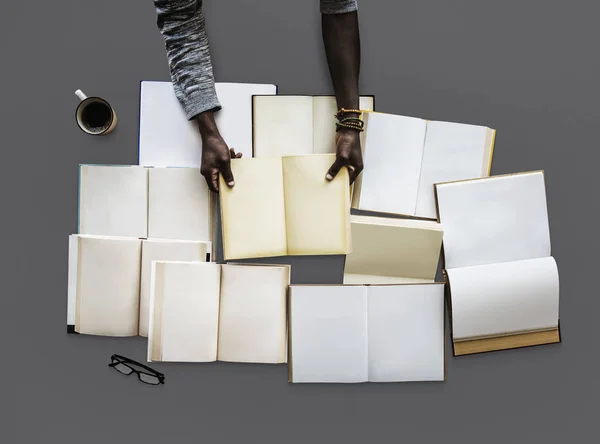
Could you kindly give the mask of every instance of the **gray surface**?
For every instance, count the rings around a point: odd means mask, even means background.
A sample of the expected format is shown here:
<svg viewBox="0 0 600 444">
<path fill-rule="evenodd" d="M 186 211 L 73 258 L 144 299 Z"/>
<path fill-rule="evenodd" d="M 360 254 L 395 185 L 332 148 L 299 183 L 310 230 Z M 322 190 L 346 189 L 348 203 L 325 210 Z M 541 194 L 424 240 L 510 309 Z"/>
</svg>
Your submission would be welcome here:
<svg viewBox="0 0 600 444">
<path fill-rule="evenodd" d="M 105 367 L 112 352 L 144 359 L 145 340 L 66 336 L 67 236 L 76 230 L 77 164 L 82 163 L 136 163 L 139 80 L 168 80 L 165 57 L 151 1 L 2 1 L 0 93 L 1 169 L 2 296 L 0 300 L 0 325 L 3 348 L 2 375 L 0 442 L 12 443 L 59 442 L 71 443 L 252 442 L 382 442 L 385 437 L 402 442 L 451 442 L 472 443 L 543 442 L 593 442 L 598 435 L 598 315 L 600 308 L 597 280 L 598 167 L 600 158 L 598 25 L 599 3 L 581 0 L 477 1 L 372 0 L 360 2 L 363 53 L 362 92 L 375 95 L 378 111 L 483 124 L 498 128 L 493 174 L 545 168 L 553 249 L 560 271 L 563 344 L 452 359 L 448 349 L 447 383 L 288 386 L 285 366 L 213 365 L 159 365 L 168 377 L 166 386 L 152 389 Z M 320 36 L 318 2 L 250 1 L 206 1 L 206 12 L 217 81 L 278 82 L 282 93 L 322 94 L 331 92 Z M 75 126 L 76 88 L 102 96 L 114 104 L 120 119 L 116 132 L 105 138 L 88 137 Z M 339 264 L 305 263 L 294 272 L 295 281 L 318 280 L 339 271 Z"/>
</svg>

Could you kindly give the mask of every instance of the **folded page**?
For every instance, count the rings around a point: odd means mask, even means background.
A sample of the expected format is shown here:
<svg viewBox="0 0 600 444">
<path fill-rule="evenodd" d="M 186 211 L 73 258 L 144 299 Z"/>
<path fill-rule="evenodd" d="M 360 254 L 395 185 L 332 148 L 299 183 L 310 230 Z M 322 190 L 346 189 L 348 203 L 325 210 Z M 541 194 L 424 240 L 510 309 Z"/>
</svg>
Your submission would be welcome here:
<svg viewBox="0 0 600 444">
<path fill-rule="evenodd" d="M 84 236 L 77 236 L 77 270 L 75 274 L 76 282 L 76 302 L 75 331 L 81 334 L 112 336 L 134 336 L 138 334 L 141 243 L 139 239 Z"/>
<path fill-rule="evenodd" d="M 436 185 L 439 219 L 444 228 L 444 251 L 446 268 L 464 267 L 537 258 L 550 256 L 551 248 L 544 178 L 543 172 L 539 171 Z"/>
<path fill-rule="evenodd" d="M 232 265 L 222 264 L 220 321 L 218 347 L 218 360 L 233 362 L 264 363 L 286 363 L 286 300 L 291 270 L 286 266 L 270 266 Z"/>
<path fill-rule="evenodd" d="M 287 232 L 287 254 L 294 255 L 346 254 L 351 250 L 350 233 L 350 191 L 348 171 L 343 167 L 332 181 L 326 179 L 327 171 L 335 160 L 335 154 L 323 154 L 321 155 L 293 156 L 283 158 L 283 175 L 285 199 L 285 212 Z"/>
<path fill-rule="evenodd" d="M 235 186 L 231 188 L 227 186 L 222 177 L 220 177 L 219 193 L 221 208 L 221 220 L 224 256 L 224 260 L 259 257 L 282 256 L 287 254 L 287 247 L 282 165 L 281 158 L 267 158 L 245 159 L 231 160 L 231 167 L 235 180 Z"/>
<path fill-rule="evenodd" d="M 146 168 L 136 166 L 80 165 L 79 176 L 79 234 L 147 238 L 148 172 Z"/>
<path fill-rule="evenodd" d="M 170 262 L 159 262 L 154 262 L 153 279 L 152 312 L 152 324 L 149 337 L 150 360 L 157 361 L 196 362 L 210 362 L 216 360 L 218 333 L 220 284 L 220 266 L 212 263 Z"/>
<path fill-rule="evenodd" d="M 416 210 L 417 216 L 435 219 L 436 215 L 434 192 L 434 184 L 437 183 L 484 177 L 489 176 L 492 151 L 493 131 L 486 127 L 457 123 L 431 121 L 427 123 L 427 128 L 421 168 Z"/>
<path fill-rule="evenodd" d="M 290 350 L 291 382 L 298 383 L 353 383 L 366 382 L 368 377 L 367 286 L 291 286 L 290 291 L 290 334 L 291 346 Z"/>
<path fill-rule="evenodd" d="M 139 165 L 163 167 L 168 166 L 189 167 L 200 168 L 202 140 L 196 122 L 187 118 L 185 111 L 176 96 L 171 82 L 143 81 L 141 85 L 140 100 Z M 215 85 L 217 95 L 223 108 L 214 115 L 218 128 L 226 143 L 247 158 L 252 157 L 252 96 L 256 94 L 272 95 L 277 93 L 277 86 L 270 84 L 223 83 L 218 82 Z"/>
<path fill-rule="evenodd" d="M 214 217 L 211 196 L 205 180 L 198 168 L 149 168 L 148 230 L 148 238 L 155 238 L 204 241 L 212 241 Z"/>
<path fill-rule="evenodd" d="M 365 169 L 357 181 L 353 206 L 359 209 L 392 214 L 414 215 L 416 210 L 419 181 L 426 129 L 426 121 L 422 119 L 381 113 L 364 113 L 365 130 L 362 144 Z"/>
<path fill-rule="evenodd" d="M 441 225 L 432 221 L 423 221 L 352 215 L 351 219 L 352 235 L 352 252 L 346 256 L 344 283 L 360 283 L 365 284 L 415 282 L 432 282 L 436 276 L 442 242 L 443 232 Z M 364 281 L 359 280 L 362 274 Z"/>
<path fill-rule="evenodd" d="M 450 285 L 452 308 L 453 340 L 461 340 L 488 337 L 554 328 L 558 327 L 559 311 L 559 278 L 555 260 L 551 257 L 452 269 L 447 270 Z"/>
<path fill-rule="evenodd" d="M 369 381 L 374 382 L 439 381 L 445 380 L 444 325 L 444 284 L 368 286 L 368 337 Z"/>
<path fill-rule="evenodd" d="M 139 335 L 146 337 L 148 336 L 149 321 L 150 295 L 152 263 L 155 261 L 195 261 L 206 262 L 207 255 L 210 251 L 211 245 L 207 242 L 181 241 L 176 241 L 151 239 L 142 241 L 141 283 L 140 302 Z"/>
</svg>

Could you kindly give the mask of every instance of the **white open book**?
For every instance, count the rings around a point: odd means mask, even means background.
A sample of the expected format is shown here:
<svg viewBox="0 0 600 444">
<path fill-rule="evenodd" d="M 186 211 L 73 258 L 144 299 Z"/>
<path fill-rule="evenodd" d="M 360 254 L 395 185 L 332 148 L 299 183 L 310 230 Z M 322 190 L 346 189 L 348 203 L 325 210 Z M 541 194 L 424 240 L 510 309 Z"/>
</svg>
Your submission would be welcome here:
<svg viewBox="0 0 600 444">
<path fill-rule="evenodd" d="M 295 383 L 349 383 L 372 382 L 439 381 L 445 380 L 444 337 L 444 283 L 433 284 L 376 285 L 368 286 L 328 286 L 290 285 L 290 338 L 289 381 Z"/>
<path fill-rule="evenodd" d="M 312 255 L 345 254 L 351 250 L 350 233 L 350 191 L 348 171 L 344 167 L 332 181 L 326 180 L 326 173 L 336 156 L 332 154 L 244 159 L 235 159 L 230 162 L 236 185 L 230 189 L 220 178 L 220 193 L 221 225 L 225 260 L 292 255 Z"/>
<path fill-rule="evenodd" d="M 85 235 L 70 235 L 69 241 L 67 323 L 68 331 L 83 334 L 107 336 L 147 336 L 148 326 L 151 272 L 151 265 L 154 260 L 208 261 L 211 246 L 209 242 L 167 240 L 143 240 L 131 238 Z"/>
<path fill-rule="evenodd" d="M 358 209 L 384 213 L 405 215 L 435 220 L 436 214 L 433 187 L 434 183 L 484 177 L 490 174 L 495 134 L 495 130 L 486 127 L 457 123 L 430 121 L 418 118 L 374 112 L 364 113 L 365 128 L 361 143 L 365 168 L 358 178 L 354 187 L 352 207 Z"/>
<path fill-rule="evenodd" d="M 156 261 L 153 265 L 148 353 L 148 361 L 208 362 L 215 361 L 258 363 L 285 363 L 287 334 L 286 303 L 290 274 L 290 266 L 224 264 L 166 261 Z"/>
<path fill-rule="evenodd" d="M 443 231 L 441 225 L 433 221 L 352 215 L 351 222 L 352 252 L 346 256 L 344 272 L 344 284 L 433 283 L 436 275 L 442 243 Z"/>
<path fill-rule="evenodd" d="M 258 95 L 253 97 L 253 144 L 255 157 L 286 156 L 332 153 L 336 152 L 335 138 L 337 121 L 334 114 L 338 111 L 335 96 L 308 96 L 292 95 L 262 96 Z M 361 110 L 374 110 L 374 96 L 362 96 L 359 100 Z"/>
<path fill-rule="evenodd" d="M 436 185 L 439 220 L 444 228 L 444 265 L 450 288 L 454 353 L 458 355 L 556 342 L 560 342 L 559 325 L 559 277 L 556 263 L 552 256 L 543 171 L 536 171 L 440 184 Z"/>
<path fill-rule="evenodd" d="M 171 81 L 142 81 L 140 95 L 139 160 L 139 165 L 148 166 L 163 166 L 200 167 L 202 140 L 196 123 L 188 120 L 183 108 L 176 96 Z M 244 157 L 252 157 L 252 96 L 256 94 L 273 95 L 277 93 L 277 86 L 269 84 L 225 83 L 216 82 L 215 87 L 222 109 L 215 113 L 215 120 L 226 143 L 237 152 L 242 152 Z"/>
<path fill-rule="evenodd" d="M 138 166 L 100 165 L 81 165 L 79 172 L 79 234 L 85 234 L 107 236 L 207 241 L 212 242 L 216 233 L 216 200 L 209 190 L 198 168 L 149 168 Z"/>
</svg>

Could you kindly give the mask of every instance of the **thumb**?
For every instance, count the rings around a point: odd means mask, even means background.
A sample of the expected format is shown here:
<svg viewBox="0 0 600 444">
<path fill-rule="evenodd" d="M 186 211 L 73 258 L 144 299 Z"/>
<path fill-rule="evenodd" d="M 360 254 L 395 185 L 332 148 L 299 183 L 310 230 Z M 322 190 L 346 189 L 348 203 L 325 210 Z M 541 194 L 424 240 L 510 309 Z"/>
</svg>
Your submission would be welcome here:
<svg viewBox="0 0 600 444">
<path fill-rule="evenodd" d="M 327 180 L 331 180 L 337 175 L 341 168 L 347 164 L 347 159 L 344 158 L 340 156 L 337 156 L 336 159 L 328 171 L 326 177 Z"/>
<path fill-rule="evenodd" d="M 231 168 L 231 164 L 229 158 L 228 160 L 224 162 L 220 169 L 221 174 L 225 182 L 229 187 L 233 187 L 235 184 L 233 174 Z"/>
</svg>

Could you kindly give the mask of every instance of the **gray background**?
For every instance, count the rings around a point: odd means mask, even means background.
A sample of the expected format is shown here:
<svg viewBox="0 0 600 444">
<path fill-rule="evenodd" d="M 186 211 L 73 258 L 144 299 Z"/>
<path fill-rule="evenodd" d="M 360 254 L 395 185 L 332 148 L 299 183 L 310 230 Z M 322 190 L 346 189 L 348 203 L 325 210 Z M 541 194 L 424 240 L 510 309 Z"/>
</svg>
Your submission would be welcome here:
<svg viewBox="0 0 600 444">
<path fill-rule="evenodd" d="M 509 0 L 360 0 L 362 58 L 361 92 L 375 95 L 378 111 L 488 125 L 498 130 L 492 174 L 545 169 L 553 251 L 560 269 L 562 344 L 456 358 L 448 354 L 446 383 L 335 385 L 287 385 L 285 366 L 235 365 L 156 365 L 167 374 L 167 385 L 155 389 L 106 368 L 112 352 L 144 360 L 146 340 L 66 336 L 67 236 L 76 230 L 77 165 L 81 163 L 137 163 L 139 81 L 169 79 L 166 60 L 151 0 L 2 1 L 0 35 L 0 146 L 2 150 L 1 271 L 0 326 L 3 346 L 0 441 L 8 443 L 60 442 L 114 443 L 205 442 L 379 442 L 390 439 L 413 443 L 451 440 L 466 443 L 543 442 L 580 442 L 598 435 L 598 314 L 600 307 L 598 290 L 597 173 L 600 158 L 599 99 L 600 58 L 598 54 L 600 3 L 591 1 Z M 268 82 L 279 83 L 281 93 L 324 94 L 332 92 L 323 54 L 317 1 L 208 1 L 204 2 L 217 81 Z M 88 137 L 75 126 L 76 89 L 109 99 L 121 118 L 116 132 L 105 138 Z M 293 274 L 296 282 L 325 281 L 340 271 L 340 258 L 312 264 L 303 261 Z"/>
</svg>

